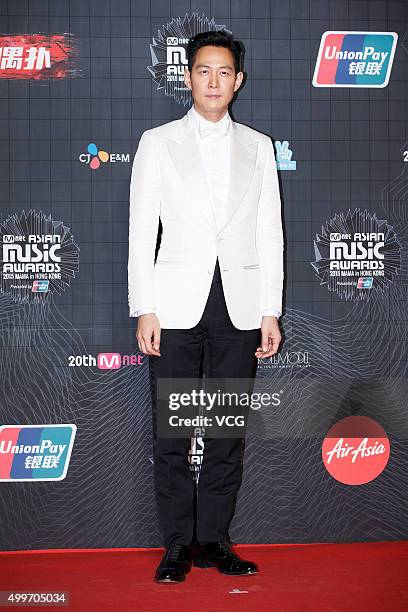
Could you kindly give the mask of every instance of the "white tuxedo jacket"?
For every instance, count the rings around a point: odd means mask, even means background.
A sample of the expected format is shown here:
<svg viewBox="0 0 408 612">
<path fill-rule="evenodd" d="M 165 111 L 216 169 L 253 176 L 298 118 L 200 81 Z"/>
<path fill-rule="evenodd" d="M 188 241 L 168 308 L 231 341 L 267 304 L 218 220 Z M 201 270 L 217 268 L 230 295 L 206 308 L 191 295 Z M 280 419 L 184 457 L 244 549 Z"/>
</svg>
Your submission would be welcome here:
<svg viewBox="0 0 408 612">
<path fill-rule="evenodd" d="M 233 325 L 242 330 L 260 328 L 263 313 L 271 309 L 281 314 L 283 279 L 283 238 L 281 216 L 281 203 L 274 151 L 271 138 L 240 123 L 231 121 L 230 152 L 231 174 L 229 194 L 225 206 L 224 222 L 217 229 L 211 197 L 206 181 L 194 129 L 187 115 L 182 118 L 146 131 L 142 135 L 133 163 L 130 186 L 128 284 L 129 314 L 134 317 L 137 310 L 155 309 L 162 328 L 191 328 L 198 323 L 203 313 L 210 290 L 216 259 L 218 255 L 227 309 Z M 161 243 L 156 262 L 154 261 L 159 218 L 162 223 Z"/>
</svg>

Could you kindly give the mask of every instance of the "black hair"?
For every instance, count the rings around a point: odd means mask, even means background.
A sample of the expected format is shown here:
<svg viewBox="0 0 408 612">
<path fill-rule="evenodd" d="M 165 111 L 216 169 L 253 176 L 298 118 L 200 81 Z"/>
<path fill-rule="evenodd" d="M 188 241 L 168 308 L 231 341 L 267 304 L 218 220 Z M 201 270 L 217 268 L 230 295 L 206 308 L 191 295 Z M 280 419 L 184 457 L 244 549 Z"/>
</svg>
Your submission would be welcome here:
<svg viewBox="0 0 408 612">
<path fill-rule="evenodd" d="M 197 51 L 202 47 L 212 45 L 226 48 L 230 50 L 233 56 L 234 61 L 235 71 L 237 74 L 241 69 L 241 64 L 242 50 L 239 42 L 230 34 L 223 30 L 219 30 L 217 31 L 210 31 L 199 33 L 189 39 L 186 49 L 188 64 L 188 69 L 191 73 Z"/>
</svg>

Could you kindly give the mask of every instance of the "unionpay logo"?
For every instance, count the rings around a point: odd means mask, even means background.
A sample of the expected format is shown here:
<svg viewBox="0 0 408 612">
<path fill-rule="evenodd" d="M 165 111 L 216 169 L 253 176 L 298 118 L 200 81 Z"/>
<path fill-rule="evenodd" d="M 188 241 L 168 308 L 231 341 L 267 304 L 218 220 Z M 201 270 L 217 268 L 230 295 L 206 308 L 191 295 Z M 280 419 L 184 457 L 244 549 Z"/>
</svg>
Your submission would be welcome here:
<svg viewBox="0 0 408 612">
<path fill-rule="evenodd" d="M 6 425 L 0 426 L 0 481 L 52 481 L 64 479 L 66 475 L 76 432 L 76 426 L 71 424 L 51 424 L 47 425 Z"/>
<path fill-rule="evenodd" d="M 359 289 L 371 289 L 373 286 L 373 277 L 360 277 L 358 278 L 357 287 Z"/>
<path fill-rule="evenodd" d="M 398 37 L 396 32 L 364 32 L 326 31 L 322 37 L 312 83 L 316 87 L 385 87 L 388 83 Z"/>
<path fill-rule="evenodd" d="M 83 163 L 88 164 L 92 170 L 97 170 L 101 165 L 101 163 L 113 163 L 117 162 L 128 163 L 130 162 L 130 153 L 109 153 L 103 150 L 99 149 L 95 143 L 89 143 L 87 147 L 87 152 L 79 154 L 79 161 Z"/>
<path fill-rule="evenodd" d="M 34 280 L 33 283 L 32 288 L 32 292 L 43 293 L 43 292 L 47 292 L 49 287 L 49 280 Z"/>
</svg>

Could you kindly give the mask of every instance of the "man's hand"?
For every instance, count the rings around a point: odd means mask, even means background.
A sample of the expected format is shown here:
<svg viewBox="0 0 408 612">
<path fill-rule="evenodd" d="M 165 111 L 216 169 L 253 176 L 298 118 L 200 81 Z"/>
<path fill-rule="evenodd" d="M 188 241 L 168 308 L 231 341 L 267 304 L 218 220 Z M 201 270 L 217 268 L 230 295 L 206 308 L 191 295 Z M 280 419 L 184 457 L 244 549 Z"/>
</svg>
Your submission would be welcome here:
<svg viewBox="0 0 408 612">
<path fill-rule="evenodd" d="M 262 346 L 257 348 L 255 355 L 258 358 L 270 357 L 276 353 L 279 347 L 281 340 L 281 336 L 277 318 L 273 316 L 263 316 L 261 326 Z"/>
<path fill-rule="evenodd" d="M 146 355 L 152 355 L 161 356 L 160 350 L 160 334 L 161 330 L 159 321 L 155 313 L 140 315 L 138 318 L 138 322 L 136 336 L 138 342 L 139 350 Z"/>
</svg>

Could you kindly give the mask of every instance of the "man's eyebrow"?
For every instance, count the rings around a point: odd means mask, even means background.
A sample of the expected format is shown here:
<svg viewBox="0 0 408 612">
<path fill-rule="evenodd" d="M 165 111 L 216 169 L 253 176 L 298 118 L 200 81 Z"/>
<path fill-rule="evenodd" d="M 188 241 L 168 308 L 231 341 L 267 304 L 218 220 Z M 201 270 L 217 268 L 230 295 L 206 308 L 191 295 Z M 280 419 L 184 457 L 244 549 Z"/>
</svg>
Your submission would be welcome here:
<svg viewBox="0 0 408 612">
<path fill-rule="evenodd" d="M 195 66 L 196 68 L 200 68 L 204 67 L 205 68 L 211 68 L 211 66 L 202 64 L 200 64 Z M 218 66 L 218 68 L 227 68 L 232 70 L 233 67 L 230 65 L 225 65 L 223 66 Z"/>
</svg>

